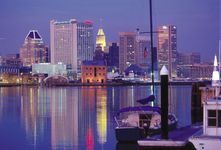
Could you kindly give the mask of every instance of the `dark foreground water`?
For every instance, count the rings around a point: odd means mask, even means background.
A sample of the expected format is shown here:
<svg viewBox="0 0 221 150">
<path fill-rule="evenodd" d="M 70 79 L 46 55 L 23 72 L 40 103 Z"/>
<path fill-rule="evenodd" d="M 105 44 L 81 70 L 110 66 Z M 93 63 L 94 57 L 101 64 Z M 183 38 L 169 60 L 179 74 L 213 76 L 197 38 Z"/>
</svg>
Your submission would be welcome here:
<svg viewBox="0 0 221 150">
<path fill-rule="evenodd" d="M 31 87 L 0 87 L 0 150 L 30 150 L 70 150 L 114 150 L 119 149 L 114 134 L 114 125 L 113 114 L 117 112 L 122 107 L 138 105 L 136 102 L 137 99 L 143 98 L 150 94 L 150 87 L 144 86 L 112 87 L 59 87 L 53 88 Z M 191 86 L 172 86 L 169 93 L 170 97 L 170 111 L 176 114 L 179 120 L 179 126 L 191 125 Z M 157 94 L 157 99 L 156 104 L 160 104 L 159 90 L 158 86 L 155 90 Z"/>
</svg>

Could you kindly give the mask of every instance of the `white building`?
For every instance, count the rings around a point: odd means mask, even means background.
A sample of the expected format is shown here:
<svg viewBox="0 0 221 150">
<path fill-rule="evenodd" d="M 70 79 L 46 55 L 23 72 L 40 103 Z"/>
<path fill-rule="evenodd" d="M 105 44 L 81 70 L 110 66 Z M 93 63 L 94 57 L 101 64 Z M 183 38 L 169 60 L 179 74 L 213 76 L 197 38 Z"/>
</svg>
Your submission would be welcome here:
<svg viewBox="0 0 221 150">
<path fill-rule="evenodd" d="M 203 132 L 201 135 L 197 135 L 190 138 L 189 141 L 193 143 L 193 144 L 197 150 L 211 150 L 220 149 L 221 145 L 221 102 L 219 82 L 219 73 L 217 70 L 218 63 L 217 62 L 216 56 L 215 55 L 214 63 L 214 67 L 212 79 L 212 85 L 216 90 L 215 94 L 216 93 L 214 98 L 206 100 L 203 104 Z M 215 85 L 214 83 L 215 81 Z"/>
<path fill-rule="evenodd" d="M 47 74 L 48 76 L 52 76 L 57 75 L 66 76 L 67 74 L 66 65 L 61 63 L 56 64 L 44 63 L 41 63 L 37 64 L 33 64 L 32 67 L 32 73 L 33 75 L 38 74 Z"/>
<path fill-rule="evenodd" d="M 77 72 L 77 21 L 74 19 L 72 19 L 68 21 L 57 22 L 59 21 L 52 20 L 50 23 L 50 38 L 51 48 L 51 62 L 52 64 L 56 64 L 59 62 L 61 62 L 67 65 L 71 65 L 72 70 L 76 72 Z"/>
</svg>

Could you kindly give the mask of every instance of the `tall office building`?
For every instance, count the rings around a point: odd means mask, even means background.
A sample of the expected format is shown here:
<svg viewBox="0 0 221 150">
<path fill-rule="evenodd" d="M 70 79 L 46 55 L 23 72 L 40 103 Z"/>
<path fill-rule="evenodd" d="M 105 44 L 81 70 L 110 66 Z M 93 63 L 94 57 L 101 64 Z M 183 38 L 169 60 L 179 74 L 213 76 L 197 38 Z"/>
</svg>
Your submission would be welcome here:
<svg viewBox="0 0 221 150">
<path fill-rule="evenodd" d="M 120 32 L 119 35 L 119 70 L 121 73 L 125 71 L 125 69 L 131 65 L 131 64 L 135 64 L 135 60 L 136 38 L 136 34 L 133 32 Z"/>
<path fill-rule="evenodd" d="M 107 64 L 108 66 L 112 66 L 113 68 L 113 66 L 117 68 L 119 68 L 119 45 L 118 47 L 117 43 L 113 43 L 111 44 L 113 45 L 109 46 L 109 50 Z"/>
<path fill-rule="evenodd" d="M 158 41 L 158 60 L 159 70 L 161 69 L 164 64 L 168 69 L 169 73 L 169 77 L 170 79 L 176 77 L 177 77 L 177 39 L 177 31 L 176 26 L 172 25 L 167 25 L 169 26 L 162 26 L 158 27 L 158 37 L 157 35 Z"/>
<path fill-rule="evenodd" d="M 47 57 L 48 52 L 48 48 L 44 43 L 42 38 L 37 30 L 30 30 L 24 41 L 24 42 L 21 48 L 20 49 L 20 58 L 24 66 L 30 66 L 34 63 L 42 63 L 47 62 L 48 55 Z"/>
<path fill-rule="evenodd" d="M 51 20 L 50 25 L 50 34 L 51 40 L 50 38 L 51 44 L 51 62 L 55 64 L 59 62 L 61 62 L 71 67 L 74 72 L 77 72 L 77 21 L 74 19 L 70 19 L 72 20 L 59 22 L 54 20 Z"/>
<path fill-rule="evenodd" d="M 136 37 L 136 49 L 135 56 L 136 64 L 141 68 L 147 73 L 151 71 L 151 52 L 150 43 L 150 39 L 149 37 L 144 35 L 139 35 L 139 33 Z"/>
<path fill-rule="evenodd" d="M 91 21 L 79 22 L 78 22 L 74 19 L 72 19 L 68 21 L 57 22 L 59 21 L 52 20 L 50 24 L 51 38 L 51 62 L 54 63 L 62 62 L 67 65 L 71 67 L 73 72 L 80 72 L 81 68 L 81 65 L 84 60 L 92 60 L 93 58 L 94 47 L 93 42 L 93 25 Z"/>
<path fill-rule="evenodd" d="M 104 51 L 106 47 L 106 38 L 104 32 L 102 28 L 99 28 L 96 38 L 96 47 L 99 46 L 103 49 L 101 50 Z"/>
<path fill-rule="evenodd" d="M 84 22 L 77 23 L 77 53 L 78 64 L 77 66 L 79 72 L 81 69 L 81 65 L 84 60 L 93 60 L 94 49 L 93 38 L 93 23 L 90 21 L 88 20 Z"/>
</svg>

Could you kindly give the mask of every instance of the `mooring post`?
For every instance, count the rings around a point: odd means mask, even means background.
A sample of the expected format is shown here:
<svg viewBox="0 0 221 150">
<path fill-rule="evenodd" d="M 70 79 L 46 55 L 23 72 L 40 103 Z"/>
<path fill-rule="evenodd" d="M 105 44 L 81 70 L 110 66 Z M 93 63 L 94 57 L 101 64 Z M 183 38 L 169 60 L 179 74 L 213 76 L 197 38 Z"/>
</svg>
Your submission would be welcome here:
<svg viewBox="0 0 221 150">
<path fill-rule="evenodd" d="M 160 72 L 161 80 L 161 138 L 164 139 L 168 139 L 168 71 L 166 67 L 164 66 L 163 66 Z"/>
</svg>

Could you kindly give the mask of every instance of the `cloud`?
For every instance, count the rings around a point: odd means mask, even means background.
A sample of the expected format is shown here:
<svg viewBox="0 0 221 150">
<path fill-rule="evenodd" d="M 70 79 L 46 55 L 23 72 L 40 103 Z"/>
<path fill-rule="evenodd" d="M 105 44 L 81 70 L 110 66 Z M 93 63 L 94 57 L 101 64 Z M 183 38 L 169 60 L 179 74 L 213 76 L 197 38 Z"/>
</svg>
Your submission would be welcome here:
<svg viewBox="0 0 221 150">
<path fill-rule="evenodd" d="M 2 37 L 0 37 L 0 40 L 6 40 L 6 38 Z"/>
</svg>

